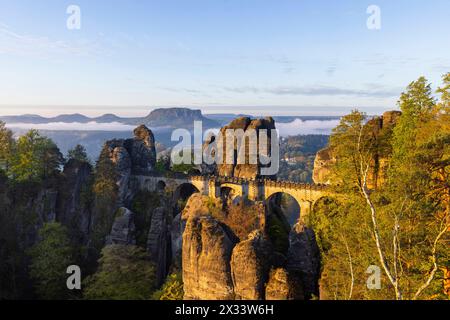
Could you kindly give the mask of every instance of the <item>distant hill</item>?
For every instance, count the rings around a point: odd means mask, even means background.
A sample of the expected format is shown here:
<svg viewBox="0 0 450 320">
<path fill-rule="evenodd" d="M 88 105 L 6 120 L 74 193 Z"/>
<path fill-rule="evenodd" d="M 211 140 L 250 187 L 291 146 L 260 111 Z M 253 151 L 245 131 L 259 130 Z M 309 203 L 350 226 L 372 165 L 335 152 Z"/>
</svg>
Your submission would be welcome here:
<svg viewBox="0 0 450 320">
<path fill-rule="evenodd" d="M 120 123 L 134 125 L 144 124 L 150 127 L 167 127 L 192 128 L 194 121 L 202 121 L 205 128 L 219 127 L 220 123 L 218 122 L 203 116 L 201 110 L 194 110 L 186 108 L 165 108 L 163 109 L 155 109 L 150 114 L 145 117 L 129 118 L 122 117 L 112 114 L 105 114 L 99 117 L 90 117 L 80 114 L 65 114 L 54 117 L 43 117 L 39 115 L 30 114 L 14 116 L 0 116 L 1 121 L 11 124 L 17 123 L 34 124 L 44 124 L 57 122 L 68 123 L 86 123 L 90 122 L 107 123 L 117 122 Z"/>
<path fill-rule="evenodd" d="M 191 128 L 195 121 L 202 121 L 204 127 L 216 127 L 220 125 L 219 123 L 211 119 L 209 119 L 203 116 L 201 110 L 194 110 L 186 108 L 170 108 L 166 109 L 158 109 L 154 110 L 146 117 L 142 119 L 144 124 L 150 127 L 161 126 L 178 127 L 182 127 L 188 124 Z"/>
</svg>

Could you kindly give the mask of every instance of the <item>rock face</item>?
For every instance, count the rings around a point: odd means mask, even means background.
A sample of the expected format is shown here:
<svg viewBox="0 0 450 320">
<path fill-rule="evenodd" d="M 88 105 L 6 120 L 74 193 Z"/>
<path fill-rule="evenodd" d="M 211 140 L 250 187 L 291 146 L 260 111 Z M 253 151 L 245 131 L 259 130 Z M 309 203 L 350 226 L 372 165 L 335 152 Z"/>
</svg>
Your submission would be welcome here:
<svg viewBox="0 0 450 320">
<path fill-rule="evenodd" d="M 372 161 L 368 176 L 368 186 L 371 190 L 379 187 L 384 183 L 387 169 L 389 164 L 390 152 L 386 147 L 384 142 L 388 140 L 401 115 L 401 111 L 390 111 L 385 113 L 380 117 L 375 117 L 367 122 L 366 126 L 372 134 L 374 140 L 377 147 L 377 151 Z M 332 184 L 337 181 L 332 181 L 331 173 L 331 169 L 337 160 L 332 149 L 327 148 L 318 152 L 314 163 L 313 180 L 316 184 Z"/>
<path fill-rule="evenodd" d="M 82 199 L 83 195 L 83 191 L 87 189 L 92 172 L 92 168 L 90 164 L 72 159 L 65 164 L 63 172 L 63 183 L 62 183 L 58 194 L 57 205 L 57 215 L 56 220 L 68 227 L 75 229 L 75 233 L 79 237 L 78 242 L 85 244 L 88 240 L 90 230 L 89 230 L 91 222 L 91 213 L 89 205 L 83 203 Z"/>
<path fill-rule="evenodd" d="M 220 225 L 218 221 L 209 216 L 203 216 L 199 217 L 192 217 L 188 220 L 185 231 L 183 235 L 183 256 L 182 258 L 185 299 L 206 300 L 230 300 L 234 298 L 233 287 L 230 264 L 231 255 L 235 244 L 228 235 L 224 228 Z"/>
<path fill-rule="evenodd" d="M 135 234 L 134 213 L 126 208 L 120 208 L 117 213 L 111 232 L 107 240 L 107 245 L 111 245 L 115 244 L 122 245 L 132 245 L 136 244 Z"/>
<path fill-rule="evenodd" d="M 131 139 L 110 140 L 105 143 L 102 153 L 107 155 L 115 166 L 118 177 L 117 180 L 117 184 L 119 188 L 118 196 L 119 206 L 123 206 L 126 205 L 132 195 L 129 187 L 130 175 L 134 174 L 143 175 L 151 173 L 156 163 L 156 153 L 154 136 L 151 130 L 143 125 L 141 125 L 134 130 L 135 137 Z"/>
<path fill-rule="evenodd" d="M 151 221 L 151 225 L 149 231 L 147 241 L 147 249 L 152 259 L 156 265 L 156 279 L 157 285 L 161 285 L 168 272 L 171 260 L 170 253 L 170 235 L 167 223 L 167 209 L 161 207 L 154 210 Z"/>
<path fill-rule="evenodd" d="M 309 299 L 314 295 L 319 297 L 319 287 L 318 285 L 320 277 L 320 251 L 317 244 L 314 231 L 304 226 L 303 222 L 298 222 L 289 234 L 289 244 L 287 270 L 292 271 L 299 272 L 301 275 L 305 297 Z"/>
<path fill-rule="evenodd" d="M 265 296 L 265 284 L 267 281 L 267 276 L 270 269 L 270 261 L 271 249 L 269 241 L 263 236 L 262 232 L 258 230 L 250 234 L 248 240 L 241 242 L 234 248 L 231 259 L 231 269 L 235 295 L 235 299 L 246 300 L 263 300 Z"/>
<path fill-rule="evenodd" d="M 266 288 L 266 300 L 303 300 L 304 296 L 302 286 L 302 282 L 301 278 L 298 274 L 294 272 L 290 272 L 283 268 L 278 268 L 271 271 L 269 281 Z"/>
<path fill-rule="evenodd" d="M 319 151 L 316 156 L 314 163 L 313 180 L 316 184 L 330 184 L 332 183 L 330 175 L 332 167 L 336 163 L 336 159 L 333 155 L 330 148 L 326 148 Z"/>
<path fill-rule="evenodd" d="M 152 131 L 145 126 L 141 125 L 134 130 L 134 139 L 130 139 L 126 141 L 127 149 L 129 153 L 131 158 L 132 169 L 133 174 L 145 174 L 150 173 L 153 169 L 156 163 L 156 153 L 155 140 Z"/>
<path fill-rule="evenodd" d="M 181 213 L 174 217 L 174 218 L 172 222 L 170 231 L 171 243 L 171 251 L 173 260 L 177 260 L 177 259 L 181 258 L 182 250 L 182 237 L 185 227 L 185 223 L 186 222 L 181 219 Z"/>
<path fill-rule="evenodd" d="M 268 130 L 275 129 L 275 121 L 270 117 L 263 119 L 255 119 L 253 120 L 247 117 L 242 117 L 236 119 L 221 129 L 219 134 L 223 139 L 224 142 L 223 147 L 224 163 L 217 166 L 217 173 L 221 176 L 244 178 L 250 179 L 259 177 L 261 172 L 260 170 L 262 165 L 259 161 L 259 156 L 257 159 L 257 164 L 251 163 L 249 150 L 254 150 L 258 151 L 259 143 L 259 130 L 264 129 Z M 254 140 L 250 143 L 246 140 L 246 155 L 244 164 L 238 164 L 238 157 L 237 142 L 234 140 L 234 150 L 231 156 L 234 160 L 233 163 L 225 163 L 226 155 L 227 145 L 233 144 L 233 141 L 227 141 L 226 132 L 228 129 L 235 130 L 239 129 L 249 135 L 250 130 L 255 130 L 257 139 L 256 140 L 256 146 Z M 270 152 L 271 148 L 270 131 L 268 131 L 268 142 L 267 151 Z M 210 143 L 216 141 L 213 138 Z M 210 167 L 206 168 L 211 171 L 212 171 Z M 204 148 L 208 148 L 207 144 Z"/>
<path fill-rule="evenodd" d="M 313 232 L 299 227 L 291 232 L 289 243 L 286 243 L 286 256 L 276 251 L 267 225 L 263 224 L 253 226 L 256 230 L 250 232 L 247 237 L 240 235 L 241 242 L 234 233 L 242 229 L 236 229 L 235 220 L 229 220 L 233 211 L 240 206 L 223 208 L 220 201 L 216 203 L 207 197 L 196 194 L 190 198 L 181 216 L 181 221 L 187 220 L 182 243 L 182 263 L 185 298 L 198 300 L 221 299 L 252 300 L 277 299 L 281 300 L 292 299 L 301 299 L 305 297 L 303 289 L 305 283 L 308 287 L 309 297 L 313 294 L 317 294 L 316 289 L 319 284 L 313 283 L 314 279 L 318 281 L 319 273 L 319 253 Z M 269 277 L 272 267 L 278 270 Z"/>
</svg>

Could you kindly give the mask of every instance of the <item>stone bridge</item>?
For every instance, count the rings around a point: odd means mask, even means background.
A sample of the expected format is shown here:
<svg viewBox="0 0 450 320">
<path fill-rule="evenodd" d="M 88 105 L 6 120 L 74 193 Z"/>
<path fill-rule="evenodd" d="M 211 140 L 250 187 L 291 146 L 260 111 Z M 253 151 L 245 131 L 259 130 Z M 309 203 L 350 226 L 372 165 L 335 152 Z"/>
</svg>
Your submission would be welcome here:
<svg viewBox="0 0 450 320">
<path fill-rule="evenodd" d="M 297 202 L 300 208 L 300 216 L 303 219 L 308 216 L 317 201 L 322 198 L 327 197 L 334 197 L 333 192 L 325 185 L 304 184 L 284 181 L 279 181 L 259 179 L 246 179 L 230 177 L 204 176 L 168 177 L 148 176 L 133 176 L 132 180 L 137 188 L 141 190 L 152 191 L 164 190 L 173 192 L 175 197 L 179 198 L 182 186 L 193 186 L 195 191 L 207 196 L 214 198 L 221 198 L 226 191 L 234 197 L 240 197 L 254 201 L 268 201 L 272 196 L 285 193 L 293 197 Z"/>
</svg>

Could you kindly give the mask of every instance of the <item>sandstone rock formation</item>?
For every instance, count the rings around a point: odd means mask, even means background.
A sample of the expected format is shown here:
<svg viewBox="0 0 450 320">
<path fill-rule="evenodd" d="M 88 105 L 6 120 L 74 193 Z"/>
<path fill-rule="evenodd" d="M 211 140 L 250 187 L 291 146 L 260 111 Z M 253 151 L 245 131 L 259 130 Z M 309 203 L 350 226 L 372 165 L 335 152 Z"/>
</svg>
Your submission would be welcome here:
<svg viewBox="0 0 450 320">
<path fill-rule="evenodd" d="M 271 271 L 269 281 L 266 288 L 266 300 L 303 300 L 304 296 L 302 286 L 302 280 L 299 274 L 294 272 L 290 272 L 283 268 L 278 268 Z"/>
<path fill-rule="evenodd" d="M 231 255 L 235 244 L 220 223 L 211 216 L 189 217 L 183 237 L 183 256 L 182 258 L 185 299 L 222 300 L 229 300 L 234 298 L 233 288 L 233 284 L 231 276 L 230 263 Z"/>
<path fill-rule="evenodd" d="M 250 179 L 259 177 L 260 173 L 261 164 L 259 161 L 259 156 L 257 153 L 257 165 L 250 162 L 250 150 L 256 147 L 254 150 L 258 151 L 259 143 L 259 130 L 264 129 L 268 130 L 268 143 L 267 150 L 269 153 L 271 149 L 270 130 L 275 128 L 275 121 L 270 117 L 263 119 L 255 119 L 253 120 L 247 117 L 241 117 L 234 120 L 220 130 L 219 136 L 221 136 L 223 140 L 223 147 L 224 163 L 217 166 L 217 171 L 218 175 L 223 176 L 245 178 Z M 255 130 L 257 139 L 256 140 L 256 146 L 254 140 L 250 144 L 246 138 L 246 155 L 244 164 L 238 164 L 238 158 L 237 141 L 227 141 L 226 131 L 230 129 L 235 130 L 241 129 L 248 134 L 250 130 Z M 232 159 L 234 159 L 233 163 L 229 163 L 225 162 L 226 156 L 227 145 L 234 144 L 234 150 L 232 155 L 230 155 Z M 212 139 L 209 143 L 216 141 L 216 139 Z M 212 170 L 208 166 L 205 170 Z M 208 148 L 207 144 L 204 148 Z"/>
<path fill-rule="evenodd" d="M 92 166 L 88 163 L 71 159 L 65 164 L 63 172 L 63 179 L 59 190 L 57 202 L 57 213 L 56 220 L 69 228 L 74 230 L 73 234 L 78 237 L 77 242 L 85 244 L 87 243 L 90 230 L 89 230 L 91 222 L 91 209 L 87 203 L 83 203 L 82 199 L 84 191 L 89 189 L 87 187 L 91 178 L 92 170 Z"/>
<path fill-rule="evenodd" d="M 320 251 L 316 241 L 314 231 L 306 227 L 302 222 L 298 222 L 293 228 L 289 235 L 289 245 L 287 261 L 287 269 L 290 271 L 297 271 L 301 276 L 305 297 L 309 299 L 312 295 L 319 296 L 319 288 L 318 284 L 320 276 Z"/>
<path fill-rule="evenodd" d="M 111 232 L 107 240 L 107 245 L 117 244 L 120 245 L 132 245 L 136 244 L 135 234 L 134 213 L 126 208 L 120 208 L 117 213 Z"/>
<path fill-rule="evenodd" d="M 198 300 L 219 299 L 257 300 L 270 299 L 303 299 L 305 295 L 303 289 L 305 283 L 309 299 L 313 294 L 317 295 L 317 283 L 319 275 L 319 251 L 312 231 L 299 226 L 292 231 L 286 245 L 287 257 L 278 252 L 275 248 L 270 230 L 264 223 L 252 225 L 254 232 L 246 231 L 248 235 L 237 237 L 236 231 L 244 231 L 237 224 L 245 225 L 240 216 L 233 216 L 233 211 L 242 207 L 231 205 L 223 209 L 221 200 L 213 200 L 199 194 L 195 194 L 189 200 L 181 216 L 181 221 L 187 220 L 182 243 L 182 262 L 185 298 Z M 249 203 L 242 211 L 258 207 L 258 203 Z M 269 278 L 271 267 L 278 270 Z"/>
<path fill-rule="evenodd" d="M 166 208 L 161 207 L 155 209 L 152 216 L 147 241 L 147 249 L 156 266 L 156 279 L 157 285 L 161 285 L 167 274 L 169 269 L 171 260 L 170 253 L 170 236 L 167 219 L 168 211 Z"/>
<path fill-rule="evenodd" d="M 270 268 L 271 247 L 269 241 L 266 239 L 261 231 L 257 230 L 249 235 L 248 240 L 238 243 L 233 251 L 231 259 L 231 271 L 234 287 L 235 299 L 248 300 L 263 300 L 265 296 L 265 286 Z"/>
<path fill-rule="evenodd" d="M 152 131 L 143 125 L 141 125 L 134 130 L 135 137 L 132 139 L 123 139 L 106 141 L 102 153 L 107 155 L 115 166 L 118 177 L 117 180 L 117 184 L 119 189 L 118 196 L 118 205 L 123 206 L 127 204 L 132 195 L 132 191 L 129 187 L 130 175 L 135 174 L 148 174 L 152 172 L 156 163 L 156 154 L 154 137 Z"/>
<path fill-rule="evenodd" d="M 370 131 L 377 147 L 377 151 L 372 161 L 368 176 L 368 187 L 372 189 L 379 187 L 384 183 L 390 156 L 390 150 L 386 146 L 384 142 L 388 140 L 398 120 L 401 115 L 401 111 L 388 111 L 379 117 L 375 117 L 367 122 L 366 126 Z M 314 163 L 313 180 L 316 184 L 331 184 L 335 183 L 330 175 L 331 169 L 336 162 L 336 157 L 333 153 L 333 149 L 327 148 L 318 152 Z"/>
</svg>

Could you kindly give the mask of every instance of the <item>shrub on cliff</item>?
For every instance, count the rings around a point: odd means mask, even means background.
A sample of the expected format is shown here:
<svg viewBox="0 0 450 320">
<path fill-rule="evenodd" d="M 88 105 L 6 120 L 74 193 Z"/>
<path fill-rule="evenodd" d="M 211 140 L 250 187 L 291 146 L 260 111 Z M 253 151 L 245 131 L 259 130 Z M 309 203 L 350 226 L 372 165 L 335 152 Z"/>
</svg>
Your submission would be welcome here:
<svg viewBox="0 0 450 320">
<path fill-rule="evenodd" d="M 164 284 L 161 289 L 155 292 L 152 297 L 153 300 L 183 300 L 184 295 L 183 286 L 182 276 L 181 272 L 176 272 L 178 273 L 173 273 L 168 276 Z"/>
<path fill-rule="evenodd" d="M 70 245 L 70 241 L 65 227 L 58 223 L 48 223 L 43 226 L 39 233 L 41 240 L 29 250 L 29 255 L 31 256 L 30 275 L 33 280 L 37 295 L 40 299 L 63 299 L 67 298 L 69 292 L 66 286 L 67 275 L 66 270 L 73 262 L 73 251 Z"/>
<path fill-rule="evenodd" d="M 98 271 L 93 275 L 88 277 L 84 283 L 84 298 L 90 300 L 148 300 L 155 288 L 155 269 L 154 265 L 150 260 L 145 250 L 136 246 L 112 245 L 105 247 L 102 251 Z"/>
</svg>

